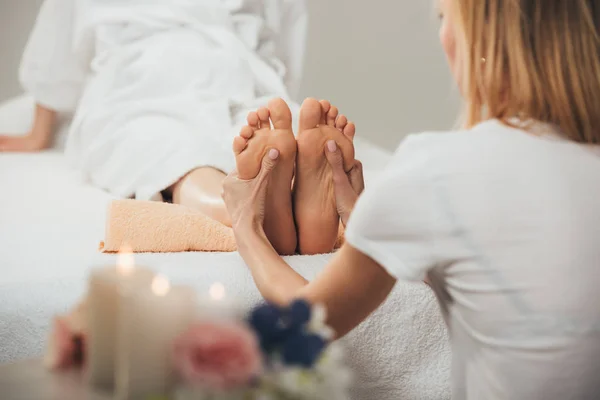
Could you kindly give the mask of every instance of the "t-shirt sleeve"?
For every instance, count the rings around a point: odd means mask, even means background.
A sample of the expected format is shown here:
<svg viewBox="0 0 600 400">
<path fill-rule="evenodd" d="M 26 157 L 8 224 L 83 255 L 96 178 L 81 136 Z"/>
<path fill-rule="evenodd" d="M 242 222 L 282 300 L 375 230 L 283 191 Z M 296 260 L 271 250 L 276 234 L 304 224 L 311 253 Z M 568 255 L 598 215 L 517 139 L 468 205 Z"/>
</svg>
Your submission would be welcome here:
<svg viewBox="0 0 600 400">
<path fill-rule="evenodd" d="M 373 259 L 382 266 L 393 276 L 399 279 L 414 280 L 423 280 L 428 270 L 436 266 L 436 238 L 441 228 L 436 225 L 439 221 L 435 191 L 433 184 L 432 171 L 435 166 L 432 154 L 424 140 L 418 135 L 412 135 L 406 139 L 396 152 L 387 168 L 373 184 L 368 185 L 359 199 L 351 216 L 346 231 L 346 240 L 350 245 Z"/>
</svg>

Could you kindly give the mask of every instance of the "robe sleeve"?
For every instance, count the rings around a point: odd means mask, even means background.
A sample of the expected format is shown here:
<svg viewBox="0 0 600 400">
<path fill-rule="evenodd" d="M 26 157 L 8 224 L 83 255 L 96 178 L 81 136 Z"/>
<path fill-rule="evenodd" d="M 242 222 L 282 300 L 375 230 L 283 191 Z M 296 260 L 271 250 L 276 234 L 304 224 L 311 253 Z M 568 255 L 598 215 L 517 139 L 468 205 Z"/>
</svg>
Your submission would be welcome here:
<svg viewBox="0 0 600 400">
<path fill-rule="evenodd" d="M 19 72 L 19 77 L 21 84 L 26 91 L 33 96 L 36 102 L 44 106 L 59 112 L 70 112 L 76 108 L 88 70 L 80 63 L 73 50 L 74 36 L 75 0 L 45 0 L 41 7 L 23 54 Z"/>
</svg>

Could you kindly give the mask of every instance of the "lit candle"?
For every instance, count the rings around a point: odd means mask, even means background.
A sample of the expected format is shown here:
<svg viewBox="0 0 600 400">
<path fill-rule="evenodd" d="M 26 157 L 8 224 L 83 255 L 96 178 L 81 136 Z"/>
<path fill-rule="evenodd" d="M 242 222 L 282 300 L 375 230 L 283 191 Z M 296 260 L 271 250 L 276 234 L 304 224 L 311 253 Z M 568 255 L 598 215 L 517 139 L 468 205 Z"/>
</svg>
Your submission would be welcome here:
<svg viewBox="0 0 600 400">
<path fill-rule="evenodd" d="M 88 303 L 89 311 L 88 316 L 89 338 L 87 344 L 87 376 L 90 383 L 94 386 L 109 390 L 114 389 L 114 376 L 116 352 L 116 341 L 117 319 L 123 291 L 129 291 L 135 288 L 149 287 L 155 275 L 151 270 L 134 266 L 133 256 L 126 248 L 120 254 L 116 267 L 103 268 L 93 271 L 89 282 Z"/>
<path fill-rule="evenodd" d="M 124 297 L 119 320 L 117 365 L 115 370 L 116 378 L 116 399 L 143 398 L 150 395 L 165 395 L 172 388 L 174 381 L 174 373 L 171 360 L 171 353 L 175 339 L 192 323 L 196 315 L 196 295 L 192 288 L 181 286 L 171 286 L 165 277 L 156 276 L 149 290 L 137 290 Z"/>
<path fill-rule="evenodd" d="M 241 303 L 231 296 L 227 296 L 224 285 L 218 282 L 211 285 L 209 289 L 208 296 L 203 297 L 203 299 L 199 309 L 200 317 L 206 317 L 212 319 L 221 319 L 238 320 L 244 317 L 244 308 Z"/>
</svg>

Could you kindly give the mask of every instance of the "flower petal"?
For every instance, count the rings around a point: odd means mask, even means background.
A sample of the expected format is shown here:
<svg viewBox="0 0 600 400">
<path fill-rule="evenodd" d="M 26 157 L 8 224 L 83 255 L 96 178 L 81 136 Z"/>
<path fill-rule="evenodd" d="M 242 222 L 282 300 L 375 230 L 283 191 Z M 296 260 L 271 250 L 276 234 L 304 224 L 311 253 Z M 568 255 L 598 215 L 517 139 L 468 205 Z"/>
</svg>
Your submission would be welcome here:
<svg viewBox="0 0 600 400">
<path fill-rule="evenodd" d="M 311 309 L 310 304 L 306 301 L 301 299 L 297 299 L 291 304 L 289 308 L 289 324 L 291 329 L 295 329 L 299 328 L 303 326 L 310 321 L 311 317 Z"/>
<path fill-rule="evenodd" d="M 46 354 L 44 360 L 45 367 L 52 369 L 60 369 L 70 367 L 73 363 L 74 345 L 73 340 L 73 336 L 69 328 L 67 321 L 64 317 L 55 317 L 53 321 Z"/>
<path fill-rule="evenodd" d="M 229 389 L 249 385 L 254 378 L 262 372 L 262 357 L 259 347 L 257 338 L 252 331 L 245 326 L 235 323 L 213 323 L 203 322 L 194 325 L 176 340 L 172 353 L 175 369 L 188 384 L 195 386 L 204 386 L 211 389 Z"/>
<path fill-rule="evenodd" d="M 286 365 L 295 365 L 310 369 L 318 359 L 327 344 L 320 336 L 312 334 L 304 335 L 299 333 L 287 339 L 283 345 L 282 354 L 282 359 Z"/>
</svg>

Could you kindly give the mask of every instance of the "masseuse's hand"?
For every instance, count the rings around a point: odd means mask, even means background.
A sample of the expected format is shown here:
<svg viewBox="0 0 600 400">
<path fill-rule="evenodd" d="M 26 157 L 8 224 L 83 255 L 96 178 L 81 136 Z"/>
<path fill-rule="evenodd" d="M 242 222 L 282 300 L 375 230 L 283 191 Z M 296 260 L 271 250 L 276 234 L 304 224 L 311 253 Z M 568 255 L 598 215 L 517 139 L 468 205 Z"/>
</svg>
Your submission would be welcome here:
<svg viewBox="0 0 600 400">
<path fill-rule="evenodd" d="M 329 163 L 332 169 L 336 202 L 338 213 L 343 224 L 345 227 L 348 220 L 358 198 L 364 189 L 363 167 L 361 162 L 357 160 L 348 173 L 344 168 L 342 154 L 335 141 L 332 140 L 327 143 L 326 156 Z"/>
<path fill-rule="evenodd" d="M 253 232 L 261 232 L 264 219 L 265 205 L 265 201 L 268 179 L 270 173 L 277 163 L 279 156 L 279 152 L 275 149 L 270 149 L 264 157 L 259 174 L 254 178 L 250 180 L 239 180 L 237 170 L 227 176 L 223 183 L 223 198 L 227 209 L 231 219 L 233 229 L 237 239 L 239 235 L 247 234 L 249 230 Z"/>
</svg>

